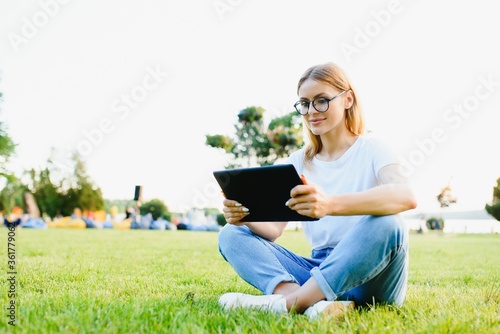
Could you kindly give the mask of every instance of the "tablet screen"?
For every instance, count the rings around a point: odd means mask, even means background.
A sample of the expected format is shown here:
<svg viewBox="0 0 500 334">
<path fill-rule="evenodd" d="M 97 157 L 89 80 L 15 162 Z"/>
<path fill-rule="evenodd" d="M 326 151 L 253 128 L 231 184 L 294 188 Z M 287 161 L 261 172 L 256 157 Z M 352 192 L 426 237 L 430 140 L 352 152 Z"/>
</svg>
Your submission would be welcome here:
<svg viewBox="0 0 500 334">
<path fill-rule="evenodd" d="M 303 183 L 294 166 L 290 164 L 234 169 L 214 171 L 213 174 L 221 188 L 226 198 L 237 201 L 250 210 L 250 214 L 245 217 L 240 221 L 244 222 L 273 221 L 309 221 L 318 219 L 301 215 L 286 206 L 285 202 L 290 199 L 290 190 L 296 186 Z"/>
</svg>

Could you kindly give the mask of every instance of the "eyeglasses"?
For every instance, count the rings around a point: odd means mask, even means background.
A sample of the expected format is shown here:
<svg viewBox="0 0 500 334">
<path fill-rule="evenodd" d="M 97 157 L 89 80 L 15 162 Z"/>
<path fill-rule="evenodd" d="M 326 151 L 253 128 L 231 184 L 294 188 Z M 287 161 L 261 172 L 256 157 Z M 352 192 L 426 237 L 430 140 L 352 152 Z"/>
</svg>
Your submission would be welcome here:
<svg viewBox="0 0 500 334">
<path fill-rule="evenodd" d="M 329 99 L 324 97 L 319 97 L 315 99 L 312 101 L 303 100 L 299 101 L 294 104 L 295 109 L 300 115 L 304 116 L 308 114 L 311 102 L 316 111 L 321 112 L 326 112 L 329 108 L 329 102 L 340 96 L 346 92 L 347 91 L 344 91 L 340 93 Z"/>
</svg>

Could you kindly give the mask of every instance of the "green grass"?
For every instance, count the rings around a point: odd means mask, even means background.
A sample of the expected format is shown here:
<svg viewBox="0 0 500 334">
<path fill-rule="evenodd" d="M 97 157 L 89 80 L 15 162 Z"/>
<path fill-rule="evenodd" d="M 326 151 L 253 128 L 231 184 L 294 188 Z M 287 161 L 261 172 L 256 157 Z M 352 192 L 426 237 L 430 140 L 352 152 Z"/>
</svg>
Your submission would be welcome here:
<svg viewBox="0 0 500 334">
<path fill-rule="evenodd" d="M 218 253 L 216 232 L 167 231 L 73 230 L 58 229 L 38 230 L 22 229 L 16 231 L 17 293 L 16 299 L 17 307 L 15 332 L 22 333 L 315 333 L 500 333 L 500 235 L 410 235 L 410 272 L 407 302 L 402 307 L 378 306 L 368 309 L 354 311 L 338 322 L 328 319 L 312 321 L 301 315 L 277 315 L 251 310 L 223 311 L 217 304 L 218 297 L 225 292 L 234 291 L 249 293 L 260 293 L 240 279 Z M 288 231 L 279 242 L 303 255 L 309 255 L 309 248 L 301 232 Z M 0 324 L 0 331 L 14 332 L 13 327 L 7 324 L 6 308 L 10 300 L 7 295 L 9 284 L 3 279 L 2 304 L 3 314 Z M 3 276 L 7 278 L 7 228 L 0 229 L 3 240 L 0 255 L 2 260 Z"/>
</svg>

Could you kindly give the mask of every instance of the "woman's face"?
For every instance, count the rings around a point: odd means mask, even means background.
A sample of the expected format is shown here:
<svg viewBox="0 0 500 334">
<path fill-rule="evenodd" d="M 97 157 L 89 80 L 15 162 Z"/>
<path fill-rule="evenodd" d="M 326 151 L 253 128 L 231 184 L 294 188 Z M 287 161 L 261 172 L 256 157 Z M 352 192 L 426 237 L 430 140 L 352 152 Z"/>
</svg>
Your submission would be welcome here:
<svg viewBox="0 0 500 334">
<path fill-rule="evenodd" d="M 310 103 L 308 115 L 303 116 L 306 125 L 314 135 L 322 135 L 330 132 L 336 129 L 341 131 L 341 127 L 345 128 L 344 112 L 345 112 L 347 101 L 346 97 L 350 96 L 350 92 L 347 92 L 328 102 L 328 109 L 324 112 L 318 112 Z M 330 85 L 311 79 L 306 79 L 302 84 L 299 90 L 299 100 L 312 101 L 320 97 L 330 99 L 342 92 L 337 90 Z"/>
</svg>

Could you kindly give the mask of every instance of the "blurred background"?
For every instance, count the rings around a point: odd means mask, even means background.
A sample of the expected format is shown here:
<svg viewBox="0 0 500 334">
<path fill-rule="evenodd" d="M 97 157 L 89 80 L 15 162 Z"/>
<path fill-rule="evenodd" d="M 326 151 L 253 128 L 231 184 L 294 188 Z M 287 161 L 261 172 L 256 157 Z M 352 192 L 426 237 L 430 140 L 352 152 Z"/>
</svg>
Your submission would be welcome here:
<svg viewBox="0 0 500 334">
<path fill-rule="evenodd" d="M 142 185 L 144 199 L 161 199 L 171 211 L 183 212 L 193 208 L 220 208 L 222 197 L 211 172 L 231 164 L 231 154 L 207 144 L 207 135 L 220 135 L 235 140 L 240 111 L 253 106 L 260 108 L 264 130 L 272 120 L 293 113 L 297 80 L 307 67 L 332 60 L 344 68 L 358 90 L 371 134 L 386 140 L 396 151 L 413 185 L 419 204 L 416 212 L 434 211 L 441 206 L 436 197 L 446 186 L 451 189 L 455 210 L 479 210 L 492 201 L 492 191 L 500 172 L 500 157 L 497 146 L 500 121 L 500 46 L 498 42 L 499 21 L 492 1 L 480 0 L 472 2 L 389 0 L 344 2 L 336 1 L 247 1 L 241 0 L 143 1 L 22 1 L 5 0 L 0 3 L 0 90 L 2 97 L 0 120 L 3 129 L 17 147 L 4 168 L 21 179 L 27 179 L 26 170 L 41 171 L 49 165 L 59 173 L 71 173 L 76 165 L 71 154 L 78 153 L 88 176 L 106 199 L 133 199 L 135 185 Z"/>
</svg>

